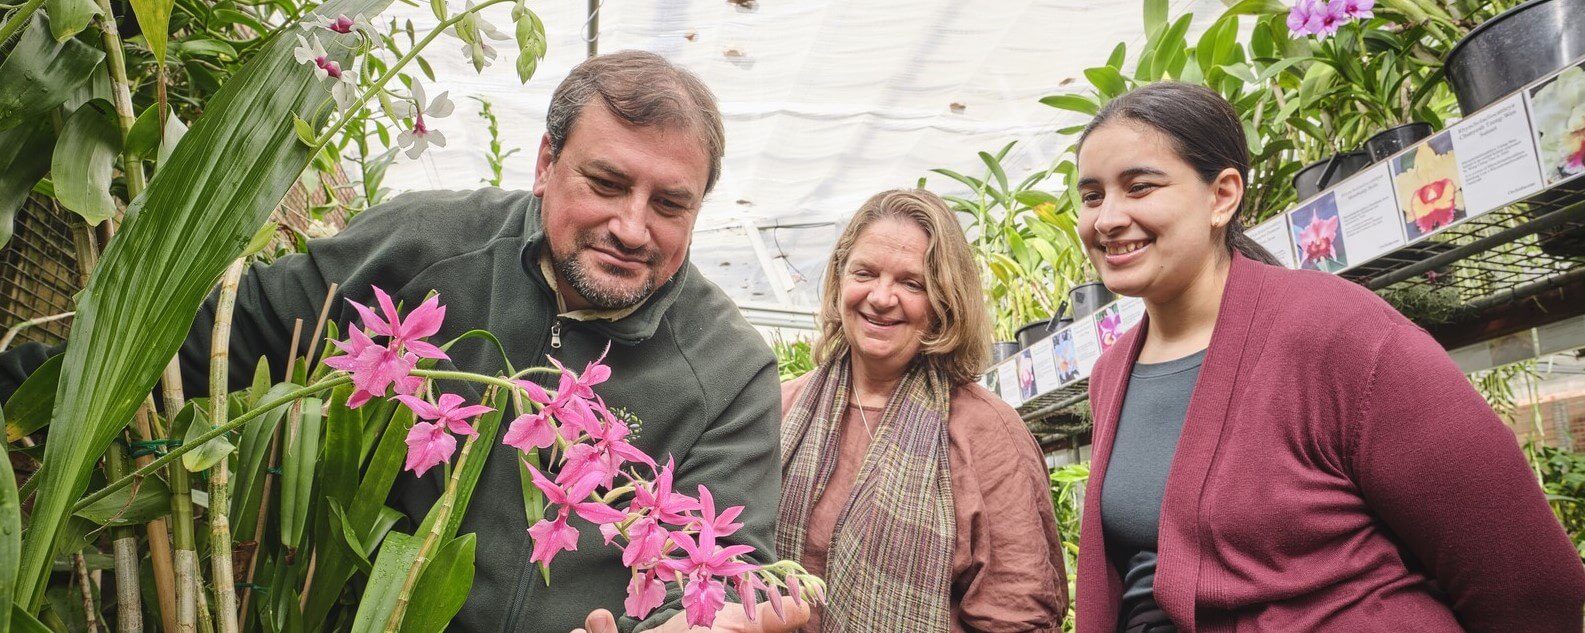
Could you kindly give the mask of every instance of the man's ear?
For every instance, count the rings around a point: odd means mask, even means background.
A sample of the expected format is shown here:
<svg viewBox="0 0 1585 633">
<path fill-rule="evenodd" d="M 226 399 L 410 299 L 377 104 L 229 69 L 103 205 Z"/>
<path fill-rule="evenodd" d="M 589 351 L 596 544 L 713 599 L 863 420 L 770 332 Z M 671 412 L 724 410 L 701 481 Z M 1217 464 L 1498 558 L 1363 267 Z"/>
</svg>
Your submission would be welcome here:
<svg viewBox="0 0 1585 633">
<path fill-rule="evenodd" d="M 1232 220 L 1237 211 L 1245 189 L 1245 184 L 1243 178 L 1235 168 L 1227 168 L 1222 171 L 1211 184 L 1212 199 L 1212 215 L 1211 220 L 1214 227 L 1219 228 L 1226 227 Z"/>
<path fill-rule="evenodd" d="M 555 160 L 552 153 L 550 136 L 547 132 L 542 137 L 538 153 L 535 174 L 535 181 L 532 190 L 535 196 L 543 197 L 549 181 L 551 169 Z"/>
</svg>

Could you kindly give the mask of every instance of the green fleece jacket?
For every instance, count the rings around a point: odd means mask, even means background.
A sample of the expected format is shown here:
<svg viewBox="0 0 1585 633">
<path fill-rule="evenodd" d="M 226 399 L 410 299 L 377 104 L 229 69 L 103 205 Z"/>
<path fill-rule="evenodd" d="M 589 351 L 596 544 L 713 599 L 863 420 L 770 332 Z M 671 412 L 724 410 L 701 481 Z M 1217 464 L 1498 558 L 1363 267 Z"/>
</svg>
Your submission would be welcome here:
<svg viewBox="0 0 1585 633">
<path fill-rule="evenodd" d="M 575 370 L 598 357 L 608 344 L 612 379 L 596 388 L 609 406 L 626 409 L 644 423 L 634 444 L 663 463 L 669 455 L 677 460 L 676 490 L 694 493 L 699 484 L 709 485 L 719 507 L 745 505 L 742 530 L 725 540 L 754 546 L 762 563 L 774 560 L 774 520 L 780 495 L 778 440 L 779 393 L 775 359 L 766 344 L 719 288 L 688 263 L 635 312 L 616 321 L 579 321 L 557 317 L 555 297 L 536 264 L 544 240 L 538 199 L 528 193 L 490 190 L 406 194 L 362 213 L 338 236 L 311 242 L 308 255 L 292 255 L 247 273 L 239 290 L 232 341 L 232 389 L 243 388 L 260 355 L 281 372 L 295 318 L 311 329 L 331 281 L 340 285 L 330 313 L 344 333 L 358 315 L 342 298 L 373 305 L 372 286 L 379 286 L 406 306 L 416 306 L 433 290 L 447 308 L 445 325 L 434 341 L 446 341 L 472 329 L 487 329 L 502 341 L 514 367 L 545 366 L 549 355 Z M 595 526 L 574 518 L 581 534 L 578 549 L 555 557 L 548 588 L 529 558 L 531 549 L 513 448 L 493 448 L 460 531 L 477 533 L 476 575 L 470 596 L 449 631 L 571 631 L 593 609 L 606 608 L 621 616 L 629 573 L 620 563 L 620 550 L 604 544 Z M 187 393 L 207 393 L 206 368 L 214 298 L 201 311 L 181 354 Z M 398 478 L 390 503 L 417 523 L 438 498 L 443 485 L 438 468 L 420 479 L 405 471 Z M 471 338 L 448 350 L 455 367 L 487 374 L 505 371 L 493 343 Z M 622 630 L 644 630 L 680 611 L 680 593 L 673 591 L 667 604 L 642 623 L 619 617 Z M 0 363 L 0 390 L 14 390 L 20 364 L 33 365 L 43 356 L 35 349 L 20 355 L 34 358 Z M 439 387 L 476 401 L 482 394 L 473 384 L 444 383 Z M 551 348 L 552 324 L 560 321 L 560 348 Z"/>
</svg>

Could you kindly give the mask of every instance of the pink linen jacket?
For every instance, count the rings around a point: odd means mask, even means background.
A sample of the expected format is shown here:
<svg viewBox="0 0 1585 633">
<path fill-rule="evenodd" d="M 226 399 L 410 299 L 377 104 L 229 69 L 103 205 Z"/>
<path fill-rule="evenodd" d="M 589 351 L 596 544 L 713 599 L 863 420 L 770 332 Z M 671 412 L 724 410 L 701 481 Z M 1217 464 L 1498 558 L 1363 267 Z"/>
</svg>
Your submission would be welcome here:
<svg viewBox="0 0 1585 633">
<path fill-rule="evenodd" d="M 1329 274 L 1278 268 L 1235 256 L 1209 349 L 1196 385 L 1166 485 L 1161 516 L 1155 598 L 1183 633 L 1326 631 L 1581 631 L 1585 604 L 1585 565 L 1553 515 L 1512 434 L 1433 339 L 1370 291 Z M 1099 360 L 1091 374 L 1090 395 L 1095 420 L 1092 469 L 1084 504 L 1077 581 L 1077 630 L 1083 633 L 1116 632 L 1122 584 L 1107 558 L 1098 505 L 1127 384 L 1149 323 L 1140 323 Z"/>
</svg>

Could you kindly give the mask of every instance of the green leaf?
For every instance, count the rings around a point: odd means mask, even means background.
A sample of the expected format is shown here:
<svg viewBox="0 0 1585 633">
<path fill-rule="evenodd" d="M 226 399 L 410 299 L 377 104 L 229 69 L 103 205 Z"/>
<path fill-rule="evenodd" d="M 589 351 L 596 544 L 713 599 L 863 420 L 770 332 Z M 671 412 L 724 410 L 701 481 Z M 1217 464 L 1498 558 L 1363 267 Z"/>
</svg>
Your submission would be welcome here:
<svg viewBox="0 0 1585 633">
<path fill-rule="evenodd" d="M 471 450 L 477 454 L 471 456 L 463 467 L 459 480 L 458 490 L 446 528 L 442 533 L 443 538 L 450 538 L 456 534 L 466 513 L 483 471 L 484 466 L 495 447 L 501 444 L 496 439 L 502 417 L 509 403 L 509 393 L 500 391 L 492 404 L 494 411 L 483 414 L 475 420 L 474 426 L 478 435 Z"/>
<path fill-rule="evenodd" d="M 21 508 L 12 464 L 8 455 L 0 466 L 0 633 L 6 633 L 12 626 L 12 619 L 3 615 L 12 612 L 20 558 L 21 536 Z"/>
<path fill-rule="evenodd" d="M 428 633 L 444 631 L 447 625 L 463 606 L 474 580 L 476 539 L 474 534 L 467 534 L 446 542 L 424 568 L 413 589 L 411 600 L 399 630 L 403 633 Z"/>
<path fill-rule="evenodd" d="M 1147 34 L 1160 27 L 1166 23 L 1168 18 L 1168 4 L 1167 0 L 1144 0 L 1144 29 Z"/>
<path fill-rule="evenodd" d="M 416 560 L 421 539 L 407 534 L 392 532 L 386 536 L 363 594 L 359 602 L 351 633 L 374 633 L 382 630 L 394 607 L 402 586 L 410 569 Z"/>
<path fill-rule="evenodd" d="M 1126 82 L 1118 70 L 1109 66 L 1102 66 L 1084 70 L 1084 75 L 1099 91 L 1107 99 L 1114 98 L 1127 90 Z"/>
<path fill-rule="evenodd" d="M 301 118 L 296 114 L 292 112 L 292 121 L 295 133 L 300 141 L 306 146 L 312 147 L 316 145 L 318 141 L 316 132 L 311 124 Z"/>
<path fill-rule="evenodd" d="M 212 13 L 213 18 L 230 24 L 243 26 L 257 33 L 267 33 L 272 29 L 253 17 L 239 11 L 221 8 L 215 9 Z"/>
<path fill-rule="evenodd" d="M 1229 75 L 1239 79 L 1247 84 L 1258 85 L 1260 81 L 1246 64 L 1239 63 L 1220 66 L 1221 69 Z"/>
<path fill-rule="evenodd" d="M 263 251 L 270 243 L 279 227 L 278 223 L 272 222 L 267 222 L 261 226 L 251 239 L 243 252 L 243 257 L 255 255 Z"/>
<path fill-rule="evenodd" d="M 1224 16 L 1235 15 L 1262 15 L 1285 14 L 1289 11 L 1289 7 L 1280 0 L 1241 0 L 1227 9 L 1223 14 Z"/>
<path fill-rule="evenodd" d="M 363 412 L 347 408 L 346 401 L 354 391 L 352 385 L 342 385 L 334 390 L 330 399 L 326 421 L 324 447 L 318 468 L 319 472 L 318 497 L 341 508 L 347 508 L 352 505 L 359 484 L 358 479 L 362 456 Z M 340 551 L 322 551 L 316 564 L 312 586 L 337 587 L 344 585 L 350 577 L 357 562 Z M 339 596 L 337 592 L 311 592 L 303 611 L 305 625 L 310 629 L 319 629 Z M 338 531 L 336 518 L 323 509 L 317 512 L 324 523 L 315 533 Z M 360 534 L 363 523 L 351 523 L 355 534 Z"/>
<path fill-rule="evenodd" d="M 15 214 L 25 202 L 34 185 L 49 171 L 55 138 L 52 126 L 47 119 L 39 118 L 0 132 L 0 248 L 5 245 L 13 235 Z"/>
<path fill-rule="evenodd" d="M 152 477 L 143 479 L 136 484 L 122 489 L 76 512 L 75 515 L 102 526 L 126 526 L 143 524 L 171 513 L 171 492 L 162 480 Z"/>
<path fill-rule="evenodd" d="M 255 48 L 248 61 L 220 87 L 166 163 L 129 207 L 129 219 L 107 247 L 86 288 L 80 293 L 57 396 L 32 515 L 24 543 L 18 588 L 30 610 L 41 605 L 48 576 L 75 501 L 82 498 L 95 462 L 151 390 L 188 333 L 198 309 L 224 268 L 239 255 L 247 240 L 271 214 L 311 157 L 296 139 L 291 127 L 292 112 L 321 112 L 331 95 L 293 59 L 294 38 L 276 37 Z M 376 15 L 390 0 L 332 0 L 317 7 L 316 15 Z M 338 34 L 324 42 L 343 61 L 358 36 Z M 158 213 L 132 213 L 147 206 Z"/>
<path fill-rule="evenodd" d="M 52 159 L 51 173 L 60 204 L 82 216 L 91 226 L 115 216 L 117 209 L 109 190 L 116 158 L 120 150 L 120 134 L 114 119 L 114 109 L 108 102 L 96 99 L 79 108 L 66 122 Z"/>
<path fill-rule="evenodd" d="M 234 474 L 233 499 L 231 509 L 234 539 L 239 540 L 261 540 L 254 532 L 257 525 L 257 515 L 262 504 L 264 482 L 266 475 L 267 459 L 280 422 L 290 410 L 290 405 L 281 405 L 267 412 L 244 425 L 239 441 L 237 469 Z M 267 389 L 257 401 L 269 403 L 300 387 L 290 383 L 281 383 Z M 260 367 L 265 366 L 262 357 Z"/>
<path fill-rule="evenodd" d="M 76 39 L 57 42 L 51 39 L 49 21 L 44 15 L 38 14 L 23 33 L 15 46 L 0 63 L 0 130 L 5 130 L 36 118 L 60 105 L 80 86 L 90 78 L 104 53 Z"/>
<path fill-rule="evenodd" d="M 339 502 L 331 498 L 328 503 L 332 519 L 332 524 L 335 536 L 330 539 L 343 546 L 342 553 L 352 560 L 358 569 L 367 574 L 371 574 L 373 570 L 373 563 L 368 560 L 365 547 L 355 529 L 349 522 Z"/>
<path fill-rule="evenodd" d="M 226 458 L 236 449 L 224 434 L 206 442 L 198 448 L 189 450 L 181 456 L 184 467 L 191 472 L 197 472 L 209 469 L 221 460 Z M 214 429 L 210 421 L 207 407 L 192 408 L 191 418 L 182 436 L 185 444 Z M 179 427 L 173 422 L 173 430 Z M 183 413 L 187 413 L 185 407 Z"/>
<path fill-rule="evenodd" d="M 1121 71 L 1126 59 L 1126 43 L 1119 42 L 1114 48 L 1109 57 L 1106 65 L 1112 67 Z"/>
<path fill-rule="evenodd" d="M 141 31 L 156 61 L 162 65 L 165 61 L 171 10 L 175 0 L 130 0 Z M 257 32 L 264 33 L 265 29 L 258 29 Z"/>
<path fill-rule="evenodd" d="M 1315 103 L 1316 99 L 1330 91 L 1332 82 L 1338 76 L 1334 68 L 1328 64 L 1316 62 L 1310 65 L 1305 74 L 1299 90 L 1299 99 L 1301 106 L 1308 106 Z"/>
<path fill-rule="evenodd" d="M 48 424 L 58 384 L 63 355 L 58 355 L 48 359 L 33 372 L 13 393 L 4 405 L 6 439 L 7 443 L 15 442 Z"/>
<path fill-rule="evenodd" d="M 50 18 L 52 35 L 56 41 L 62 41 L 72 37 L 84 30 L 96 15 L 100 15 L 102 11 L 94 0 L 46 0 L 44 7 Z"/>
<path fill-rule="evenodd" d="M 978 153 L 979 157 L 987 167 L 988 171 L 995 179 L 999 187 L 998 192 L 1006 191 L 1008 187 L 1008 179 L 997 157 L 994 157 L 983 151 Z"/>
<path fill-rule="evenodd" d="M 6 622 L 0 625 L 0 633 L 4 633 L 6 624 L 8 624 L 12 633 L 54 633 L 51 629 L 43 624 L 36 618 L 27 612 L 19 602 L 14 602 L 10 608 L 11 618 L 7 621 L 0 617 L 0 622 Z"/>
<path fill-rule="evenodd" d="M 282 446 L 281 533 L 281 544 L 290 549 L 302 547 L 306 526 L 313 504 L 313 488 L 320 451 L 320 442 L 323 429 L 322 402 L 315 398 L 304 398 L 301 402 L 300 416 L 297 423 L 288 427 Z"/>
<path fill-rule="evenodd" d="M 444 21 L 448 18 L 448 13 L 446 4 L 446 0 L 430 0 L 431 9 L 437 20 Z"/>
<path fill-rule="evenodd" d="M 210 39 L 193 39 L 180 41 L 178 45 L 179 52 L 185 56 L 196 57 L 214 58 L 224 62 L 234 61 L 237 57 L 236 49 L 223 41 Z"/>
<path fill-rule="evenodd" d="M 1092 100 L 1080 95 L 1064 94 L 1048 96 L 1040 99 L 1040 103 L 1052 107 L 1079 113 L 1084 115 L 1093 116 L 1098 113 L 1100 106 Z"/>
<path fill-rule="evenodd" d="M 436 81 L 434 72 L 428 62 L 421 56 L 415 58 L 415 60 L 423 74 L 432 82 Z"/>
</svg>

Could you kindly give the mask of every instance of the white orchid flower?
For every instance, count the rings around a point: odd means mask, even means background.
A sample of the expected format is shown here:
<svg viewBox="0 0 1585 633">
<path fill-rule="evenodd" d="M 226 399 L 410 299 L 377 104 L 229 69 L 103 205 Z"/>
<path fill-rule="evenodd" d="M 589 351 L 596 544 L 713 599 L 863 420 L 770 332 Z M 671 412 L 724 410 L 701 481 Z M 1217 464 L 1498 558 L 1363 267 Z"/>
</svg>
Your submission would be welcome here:
<svg viewBox="0 0 1585 633">
<path fill-rule="evenodd" d="M 296 36 L 300 45 L 294 49 L 294 58 L 300 63 L 313 66 L 315 75 L 320 79 L 331 78 L 333 82 L 330 91 L 339 108 L 346 109 L 357 99 L 357 88 L 356 71 L 350 64 L 344 69 L 337 61 L 330 59 L 316 35 L 311 35 L 306 39 L 300 34 Z"/>
<path fill-rule="evenodd" d="M 446 139 L 442 131 L 428 128 L 425 117 L 440 118 L 448 116 L 454 110 L 454 104 L 448 97 L 449 92 L 443 92 L 425 104 L 426 96 L 421 82 L 415 80 L 412 87 L 412 101 L 400 101 L 392 105 L 392 113 L 399 118 L 413 118 L 413 125 L 399 134 L 397 140 L 398 146 L 407 149 L 406 154 L 411 159 L 415 159 L 420 155 L 432 144 L 438 147 L 445 147 Z"/>
<path fill-rule="evenodd" d="M 506 40 L 511 38 L 498 30 L 495 26 L 473 11 L 475 5 L 470 1 L 467 5 L 467 13 L 453 26 L 452 33 L 464 42 L 462 49 L 464 59 L 472 63 L 476 71 L 480 71 L 497 58 L 497 52 L 485 39 Z"/>
<path fill-rule="evenodd" d="M 371 26 L 366 18 L 362 16 L 349 17 L 345 15 L 338 15 L 334 17 L 321 17 L 314 19 L 305 19 L 299 24 L 304 30 L 323 29 L 342 34 L 347 34 L 357 30 L 366 34 L 371 32 Z"/>
</svg>

